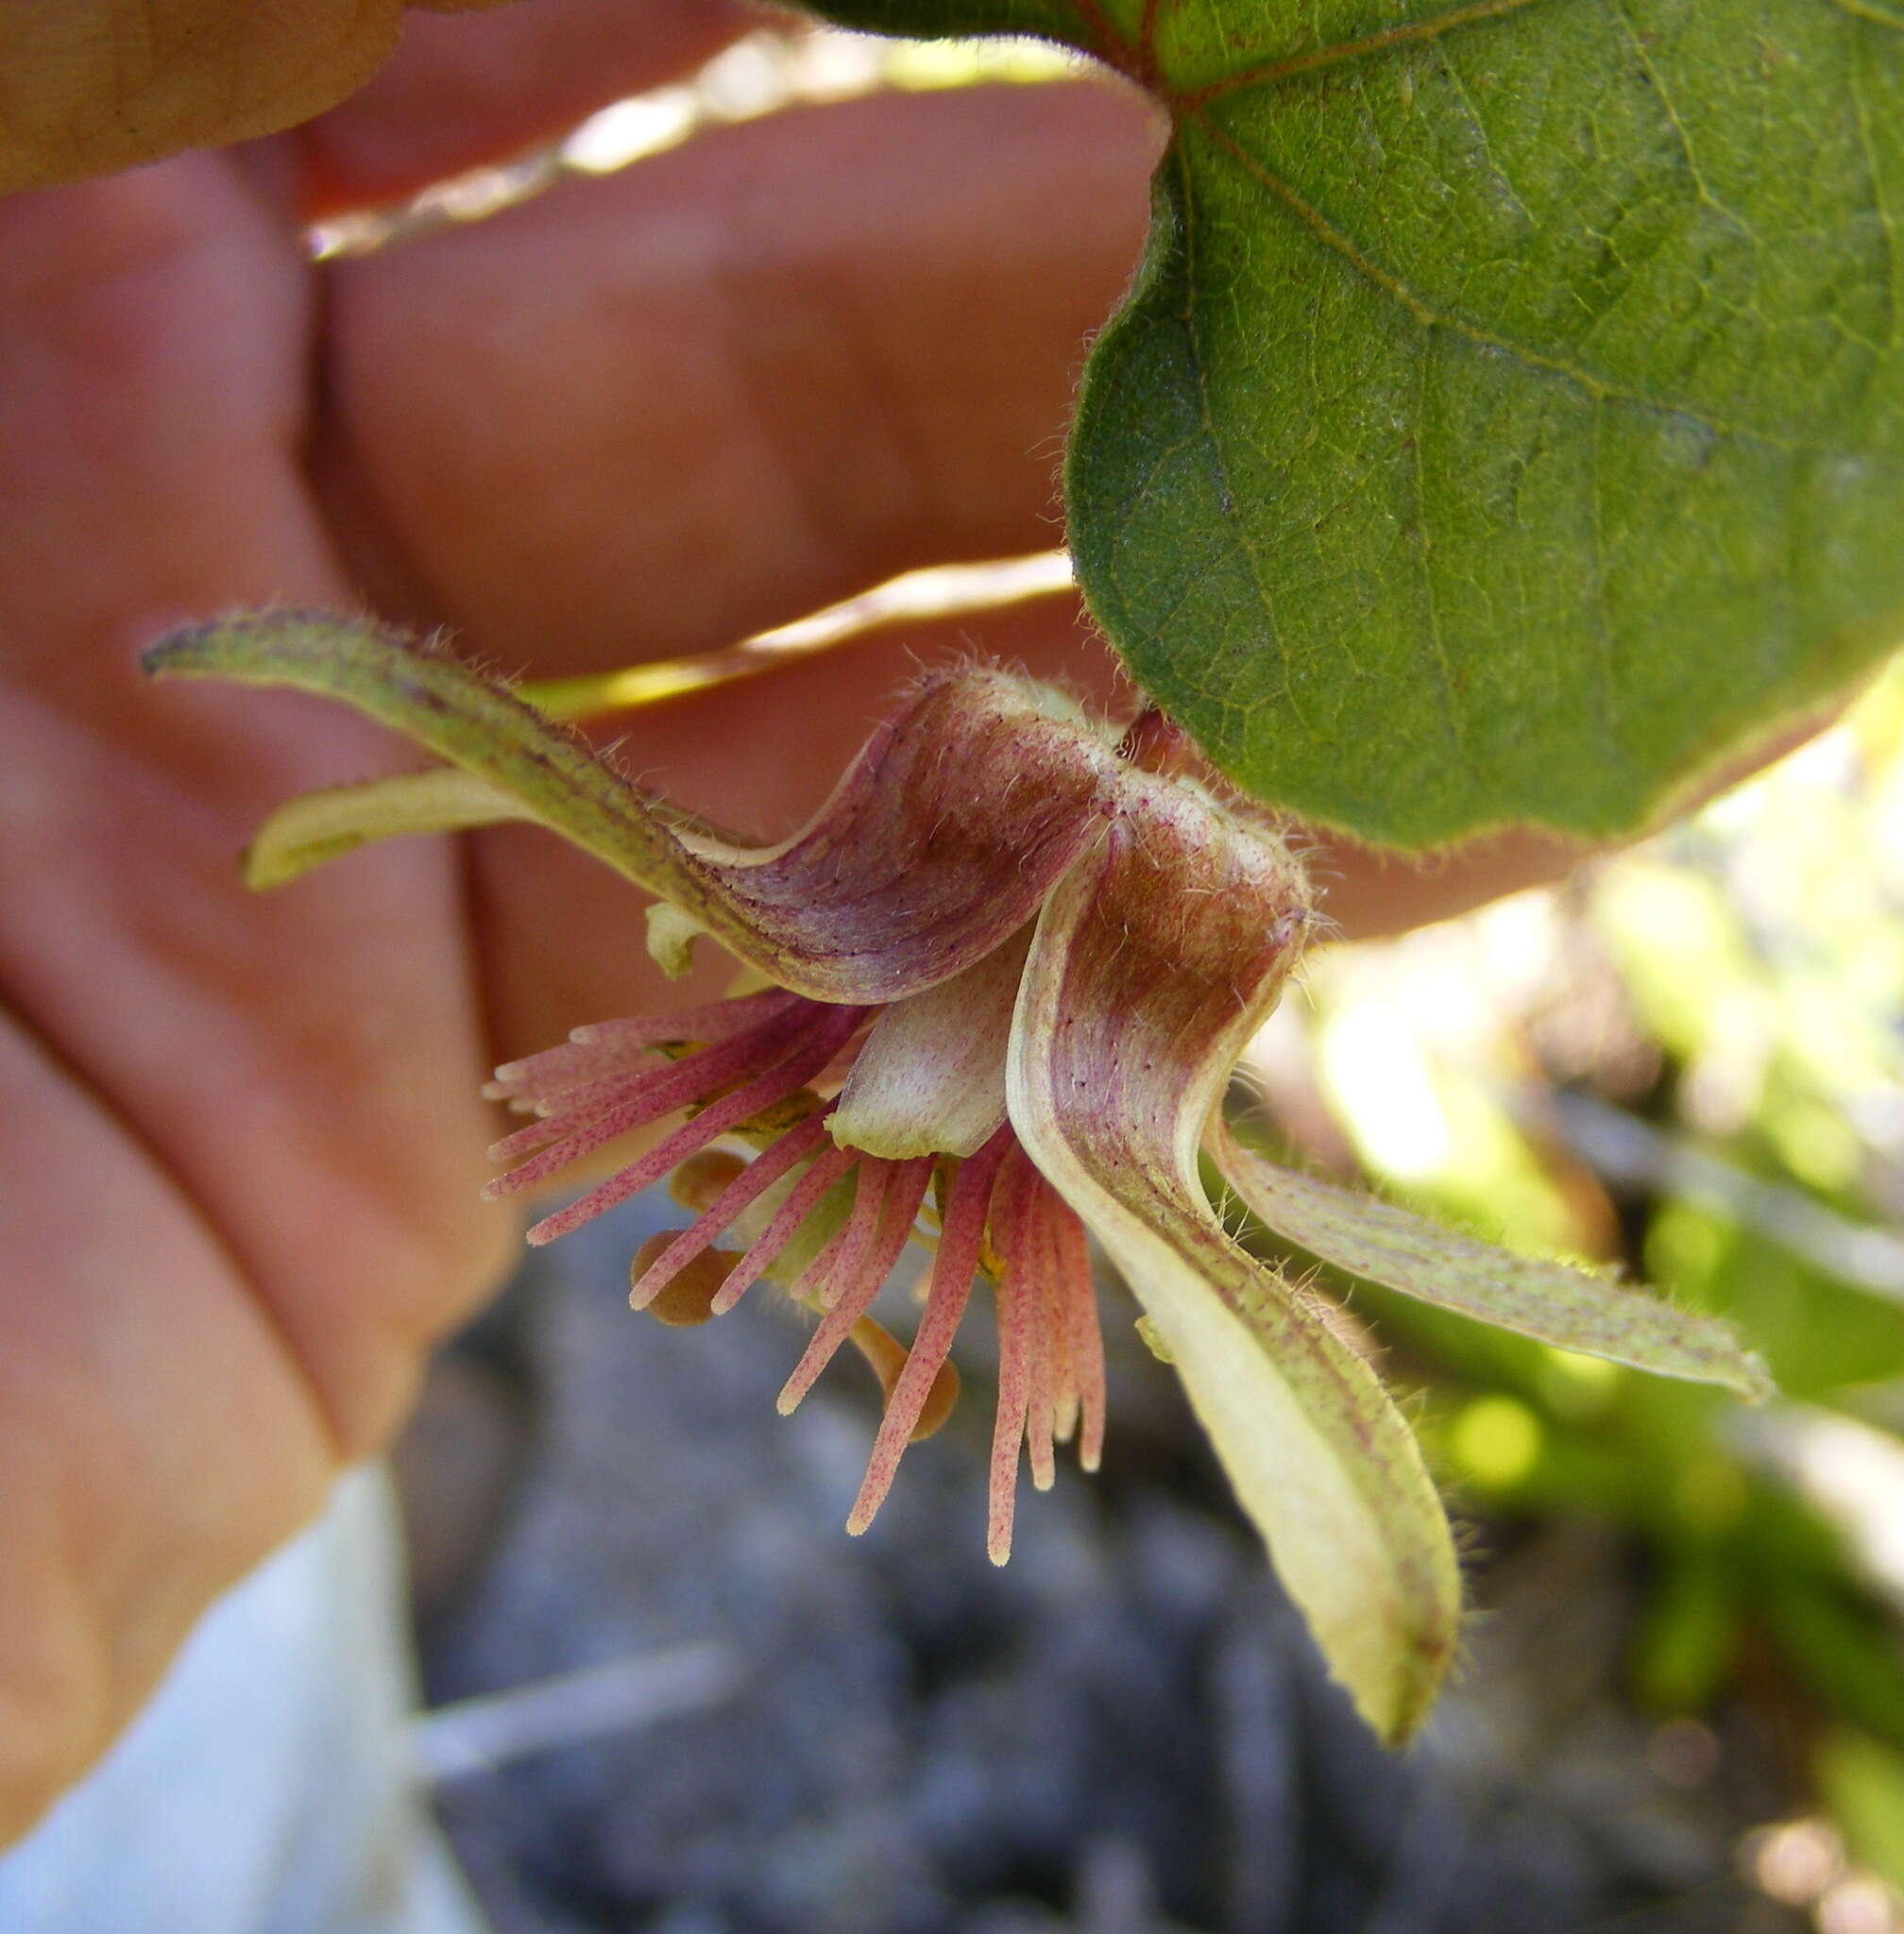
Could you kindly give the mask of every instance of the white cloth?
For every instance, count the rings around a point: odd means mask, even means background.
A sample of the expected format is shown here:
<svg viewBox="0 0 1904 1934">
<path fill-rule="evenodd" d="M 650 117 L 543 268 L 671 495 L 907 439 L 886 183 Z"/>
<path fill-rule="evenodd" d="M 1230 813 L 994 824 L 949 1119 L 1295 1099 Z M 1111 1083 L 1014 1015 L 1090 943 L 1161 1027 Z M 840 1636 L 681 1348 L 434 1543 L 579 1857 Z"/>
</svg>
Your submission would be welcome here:
<svg viewBox="0 0 1904 1934">
<path fill-rule="evenodd" d="M 0 1858 L 0 1927 L 7 1934 L 482 1934 L 483 1921 L 455 1870 L 416 1784 L 408 1741 L 416 1690 L 407 1637 L 401 1550 L 394 1494 L 382 1467 L 360 1468 L 341 1480 L 323 1517 L 209 1611 L 153 1701 L 85 1782 L 64 1797 L 28 1839 Z"/>
</svg>

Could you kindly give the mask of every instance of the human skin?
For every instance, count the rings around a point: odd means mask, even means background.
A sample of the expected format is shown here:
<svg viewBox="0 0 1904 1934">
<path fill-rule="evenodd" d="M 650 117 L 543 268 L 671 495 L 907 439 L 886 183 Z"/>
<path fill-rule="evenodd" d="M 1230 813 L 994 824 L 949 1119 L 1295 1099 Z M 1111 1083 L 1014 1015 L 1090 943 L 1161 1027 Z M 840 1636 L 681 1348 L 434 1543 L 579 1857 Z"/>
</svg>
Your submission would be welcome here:
<svg viewBox="0 0 1904 1934">
<path fill-rule="evenodd" d="M 638 897 L 564 847 L 522 828 L 375 849 L 267 898 L 242 891 L 235 856 L 264 811 L 292 792 L 414 763 L 360 721 L 296 697 L 142 682 L 136 650 L 176 621 L 266 602 L 360 607 L 457 630 L 472 652 L 544 675 L 716 648 L 918 564 L 1040 551 L 1055 541 L 1054 464 L 1086 335 L 1112 307 L 1136 258 L 1156 128 L 1140 102 L 1106 83 L 868 99 L 731 128 L 614 178 L 569 187 L 482 225 L 321 270 L 301 260 L 294 216 L 408 187 L 528 142 L 616 95 L 678 76 L 745 24 L 713 0 L 533 0 L 480 18 L 429 20 L 363 94 L 296 133 L 0 201 L 0 1841 L 24 1832 L 134 1712 L 207 1603 L 315 1512 L 341 1464 L 373 1452 L 400 1422 L 430 1347 L 496 1283 L 515 1243 L 513 1216 L 475 1199 L 493 1125 L 475 1091 L 491 1063 L 662 996 L 643 959 Z M 1115 676 L 1068 602 L 1047 601 L 988 622 L 876 636 L 745 684 L 618 720 L 625 762 L 739 828 L 783 829 L 818 798 L 915 657 L 967 640 L 1112 698 Z M 264 126 L 246 75 L 296 68 L 314 21 L 354 19 L 365 37 L 270 110 L 323 106 L 376 63 L 394 8 L 199 4 L 206 30 L 245 14 L 248 67 L 159 59 L 149 119 L 128 116 L 123 76 L 0 53 L 0 110 L 12 181 L 72 177 Z M 1331 848 L 1319 856 L 1344 925 L 1365 931 L 1450 911 L 1556 865 L 1556 848 L 1517 839 L 1422 872 Z M 8 23 L 118 14 L 117 6 L 42 0 Z"/>
</svg>

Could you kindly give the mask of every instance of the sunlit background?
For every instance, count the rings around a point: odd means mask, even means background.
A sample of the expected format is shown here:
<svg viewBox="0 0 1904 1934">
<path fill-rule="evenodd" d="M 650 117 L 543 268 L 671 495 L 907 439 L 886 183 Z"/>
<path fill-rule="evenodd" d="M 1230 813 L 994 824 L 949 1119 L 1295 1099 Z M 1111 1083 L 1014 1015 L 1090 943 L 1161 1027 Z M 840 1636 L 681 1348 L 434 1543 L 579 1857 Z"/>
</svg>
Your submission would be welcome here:
<svg viewBox="0 0 1904 1934">
<path fill-rule="evenodd" d="M 1456 1496 L 1484 1519 L 1617 1526 L 1632 1569 L 1635 1604 L 1619 1668 L 1670 1777 L 1695 1784 L 1720 1772 L 1722 1739 L 1701 1715 L 1750 1719 L 1810 1797 L 1810 1812 L 1742 1833 L 1739 1858 L 1767 1893 L 1811 1910 L 1829 1934 L 1896 1927 L 1904 1861 L 1904 672 L 1894 667 L 1833 729 L 1665 835 L 1573 878 L 1396 942 L 1325 950 L 1255 1046 L 1250 1063 L 1277 1133 L 1322 1167 L 1353 1173 L 1508 1244 L 1639 1270 L 1674 1298 L 1725 1313 L 1771 1362 L 1783 1400 L 1759 1412 L 1360 1291 L 1349 1297 L 1396 1348 L 1390 1370 L 1426 1388 L 1420 1426 Z"/>
</svg>

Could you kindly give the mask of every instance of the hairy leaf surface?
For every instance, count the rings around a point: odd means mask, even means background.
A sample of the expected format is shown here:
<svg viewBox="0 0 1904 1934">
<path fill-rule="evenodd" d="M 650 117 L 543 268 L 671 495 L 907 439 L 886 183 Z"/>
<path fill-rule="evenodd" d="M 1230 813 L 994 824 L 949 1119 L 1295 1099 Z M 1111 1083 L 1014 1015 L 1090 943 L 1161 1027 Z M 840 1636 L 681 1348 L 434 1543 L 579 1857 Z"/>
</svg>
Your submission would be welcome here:
<svg viewBox="0 0 1904 1934">
<path fill-rule="evenodd" d="M 1727 752 L 1843 685 L 1904 631 L 1904 0 L 841 0 L 832 16 L 900 33 L 1027 31 L 1072 42 L 1151 90 L 1172 115 L 1145 269 L 1090 362 L 1066 472 L 1073 545 L 1087 600 L 1141 682 L 1250 792 L 1375 840 L 1419 847 L 1512 821 L 1593 835 L 1635 830 Z"/>
</svg>

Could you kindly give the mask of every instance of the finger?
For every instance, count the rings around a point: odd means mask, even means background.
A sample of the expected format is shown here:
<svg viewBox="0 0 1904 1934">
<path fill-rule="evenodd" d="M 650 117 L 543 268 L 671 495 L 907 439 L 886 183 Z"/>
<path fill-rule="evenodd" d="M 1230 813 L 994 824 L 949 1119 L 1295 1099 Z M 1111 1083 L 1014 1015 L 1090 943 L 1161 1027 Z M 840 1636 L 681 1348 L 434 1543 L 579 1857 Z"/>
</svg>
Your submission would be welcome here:
<svg viewBox="0 0 1904 1934">
<path fill-rule="evenodd" d="M 332 106 L 366 79 L 396 44 L 404 0 L 310 0 L 261 9 L 253 0 L 10 0 L 5 15 L 6 55 L 0 61 L 0 194 L 123 168 L 196 146 L 227 144 L 285 128 Z"/>
<path fill-rule="evenodd" d="M 8 614 L 0 686 L 0 982 L 16 1012 L 165 1161 L 242 1264 L 321 1393 L 342 1442 L 360 1448 L 394 1421 L 423 1339 L 472 1295 L 501 1229 L 461 1213 L 484 1126 L 463 1088 L 476 1061 L 453 855 L 422 849 L 338 890 L 269 903 L 244 895 L 234 858 L 258 813 L 284 789 L 388 764 L 394 751 L 354 720 L 233 695 L 151 687 L 135 673 L 134 650 L 167 623 L 244 602 L 348 598 L 300 487 L 305 281 L 295 254 L 218 161 L 199 156 L 135 175 L 0 203 L 0 608 Z"/>
<path fill-rule="evenodd" d="M 250 696 L 154 689 L 133 672 L 135 646 L 177 618 L 276 597 L 334 602 L 348 595 L 300 486 L 306 276 L 286 240 L 218 161 L 197 157 L 109 181 L 11 198 L 0 212 L 0 1164 L 8 1178 L 0 1327 L 0 1835 L 24 1826 L 128 1716 L 207 1600 L 314 1508 L 328 1472 L 393 1427 L 433 1335 L 474 1298 L 500 1259 L 502 1222 L 472 1202 L 486 1125 L 470 1089 L 477 1063 L 453 854 L 423 847 L 293 902 L 245 896 L 235 857 L 259 810 L 285 788 L 380 767 L 392 752 L 353 720 Z"/>
<path fill-rule="evenodd" d="M 299 131 L 306 217 L 403 198 L 425 185 L 549 140 L 603 105 L 686 75 L 760 19 L 729 0 L 517 0 L 517 4 L 480 18 L 412 16 L 394 58 L 353 97 Z"/>
<path fill-rule="evenodd" d="M 83 1772 L 155 1684 L 200 1609 L 320 1504 L 333 1454 L 326 1424 L 275 1328 L 235 1280 L 232 1258 L 147 1152 L 0 1009 L 0 1163 L 12 1182 L 0 1197 L 0 1246 L 8 1260 L 0 1388 L 0 1536 L 8 1556 L 0 1602 L 0 1847 L 24 1832 L 55 1796 Z"/>
<path fill-rule="evenodd" d="M 568 187 L 483 224 L 335 267 L 321 461 L 354 567 L 385 604 L 424 622 L 449 620 L 474 648 L 543 671 L 586 669 L 716 646 L 824 603 L 911 565 L 1046 549 L 1058 540 L 1056 468 L 1083 347 L 1128 280 L 1142 239 L 1154 128 L 1142 103 L 1111 88 L 1085 83 L 866 99 L 726 129 L 611 178 Z"/>
</svg>

